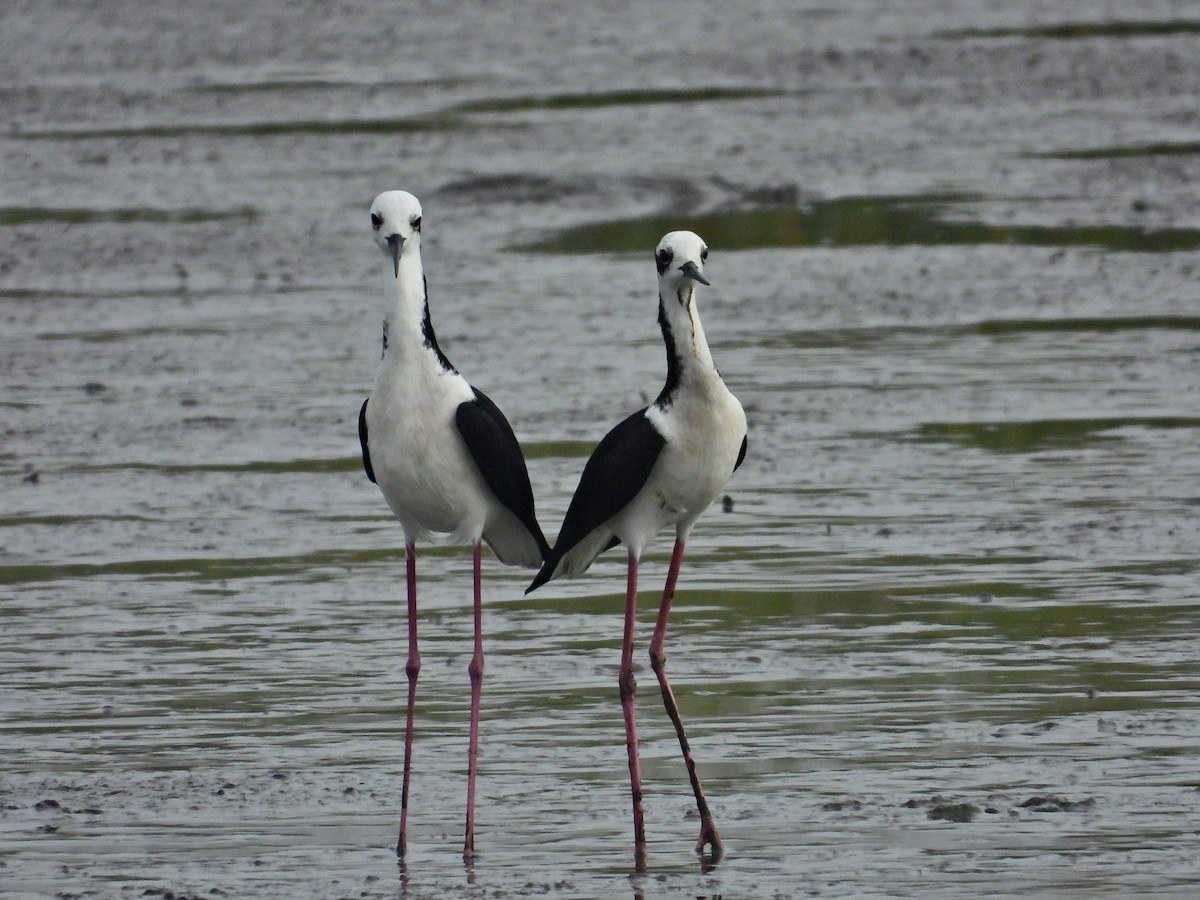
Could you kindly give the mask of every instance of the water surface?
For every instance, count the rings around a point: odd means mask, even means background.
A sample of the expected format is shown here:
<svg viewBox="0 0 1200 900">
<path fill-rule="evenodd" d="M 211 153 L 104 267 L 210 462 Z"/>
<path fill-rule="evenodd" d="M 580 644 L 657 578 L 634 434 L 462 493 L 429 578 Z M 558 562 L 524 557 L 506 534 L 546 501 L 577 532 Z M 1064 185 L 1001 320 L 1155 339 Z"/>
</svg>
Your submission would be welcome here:
<svg viewBox="0 0 1200 900">
<path fill-rule="evenodd" d="M 1180 4 L 1111 3 L 1092 21 L 1064 3 L 986 9 L 924 3 L 670 11 L 658 5 L 493 4 L 462 13 L 309 12 L 266 4 L 149 7 L 112 1 L 82 8 L 9 6 L 1 13 L 5 180 L 0 208 L 0 892 L 12 897 L 405 897 L 1191 896 L 1197 879 L 1200 585 L 1200 279 L 1194 25 Z M 674 735 L 645 667 L 638 701 L 650 850 L 647 874 L 634 875 L 617 678 L 624 562 L 611 554 L 582 578 L 523 595 L 530 574 L 485 561 L 486 672 L 475 867 L 460 861 L 466 761 L 469 555 L 462 547 L 420 549 L 422 658 L 409 859 L 395 864 L 405 685 L 401 531 L 360 469 L 355 420 L 378 363 L 381 264 L 366 227 L 371 197 L 400 186 L 421 196 L 432 312 L 447 355 L 506 411 L 526 449 L 544 528 L 555 533 L 586 455 L 605 429 L 658 393 L 665 368 L 655 317 L 653 247 L 666 229 L 694 228 L 712 247 L 700 306 L 719 367 L 749 413 L 749 456 L 691 538 L 667 645 L 671 674 L 728 856 L 712 869 L 692 854 L 698 826 Z M 637 657 L 642 664 L 670 546 L 664 535 L 644 561 Z"/>
</svg>

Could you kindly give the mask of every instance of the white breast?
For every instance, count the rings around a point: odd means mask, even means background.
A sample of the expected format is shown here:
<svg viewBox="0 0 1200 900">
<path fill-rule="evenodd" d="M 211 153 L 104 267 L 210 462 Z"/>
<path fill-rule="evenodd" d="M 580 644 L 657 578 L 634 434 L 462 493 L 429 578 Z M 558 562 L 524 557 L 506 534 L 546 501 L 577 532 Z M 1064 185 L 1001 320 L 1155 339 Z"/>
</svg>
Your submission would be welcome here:
<svg viewBox="0 0 1200 900">
<path fill-rule="evenodd" d="M 377 483 L 410 541 L 426 539 L 433 533 L 452 534 L 456 543 L 478 539 L 487 517 L 490 494 L 464 444 L 454 420 L 458 405 L 474 398 L 469 384 L 459 374 L 426 365 L 400 367 L 382 365 L 367 407 L 368 442 Z"/>
<path fill-rule="evenodd" d="M 678 538 L 685 539 L 695 522 L 717 497 L 731 476 L 746 433 L 746 419 L 741 405 L 722 383 L 717 379 L 710 389 L 678 391 L 669 407 L 651 406 L 646 415 L 667 441 L 645 486 L 635 501 L 613 520 L 613 530 L 629 548 L 638 554 L 662 527 L 674 525 Z"/>
</svg>

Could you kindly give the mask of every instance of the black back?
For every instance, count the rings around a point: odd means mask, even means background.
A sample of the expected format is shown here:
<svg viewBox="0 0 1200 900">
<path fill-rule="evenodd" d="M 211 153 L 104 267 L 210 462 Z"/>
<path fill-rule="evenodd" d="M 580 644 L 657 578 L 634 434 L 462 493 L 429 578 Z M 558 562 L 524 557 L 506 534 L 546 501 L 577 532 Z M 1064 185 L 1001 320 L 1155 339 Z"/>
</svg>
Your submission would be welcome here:
<svg viewBox="0 0 1200 900">
<path fill-rule="evenodd" d="M 633 500 L 645 485 L 665 443 L 665 439 L 646 416 L 647 409 L 643 408 L 618 424 L 601 440 L 589 458 L 568 509 L 554 547 L 547 556 L 544 566 L 527 590 L 532 591 L 549 580 L 562 557 L 594 530 L 613 518 Z M 620 541 L 613 539 L 605 549 L 615 546 Z"/>
<path fill-rule="evenodd" d="M 472 386 L 475 398 L 459 405 L 456 410 L 456 424 L 467 448 L 489 487 L 503 506 L 515 515 L 535 539 L 544 559 L 549 550 L 549 546 L 536 520 L 534 497 L 525 461 L 518 441 L 508 421 L 493 401 L 482 392 Z"/>
</svg>

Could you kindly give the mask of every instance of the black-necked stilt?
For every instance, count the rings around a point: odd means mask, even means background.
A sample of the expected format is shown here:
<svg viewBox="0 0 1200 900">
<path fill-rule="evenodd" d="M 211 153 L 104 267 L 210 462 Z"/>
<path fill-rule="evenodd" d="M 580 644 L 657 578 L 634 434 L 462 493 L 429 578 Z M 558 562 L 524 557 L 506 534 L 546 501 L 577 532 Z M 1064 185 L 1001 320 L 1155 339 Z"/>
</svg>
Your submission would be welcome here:
<svg viewBox="0 0 1200 900">
<path fill-rule="evenodd" d="M 402 190 L 380 193 L 371 206 L 370 219 L 376 242 L 386 256 L 385 295 L 388 306 L 383 329 L 383 352 L 373 390 L 360 409 L 359 432 L 366 475 L 377 484 L 404 529 L 407 573 L 408 685 L 401 817 L 397 853 L 405 854 L 415 691 L 420 665 L 417 641 L 415 543 L 436 533 L 449 534 L 456 543 L 472 543 L 474 584 L 474 651 L 469 667 L 471 695 L 467 801 L 464 857 L 473 856 L 474 790 L 477 758 L 479 707 L 484 657 L 481 634 L 481 539 L 502 563 L 537 568 L 548 553 L 548 545 L 536 520 L 533 494 L 521 449 L 508 421 L 492 401 L 463 378 L 439 348 L 430 317 L 420 246 L 422 209 L 416 197 Z"/>
<path fill-rule="evenodd" d="M 702 272 L 708 249 L 695 233 L 679 231 L 665 235 L 655 253 L 659 282 L 659 320 L 667 351 L 667 382 L 654 403 L 623 420 L 602 439 L 587 462 L 553 548 L 526 593 L 559 576 L 574 576 L 584 572 L 601 552 L 623 542 L 628 561 L 624 631 L 619 683 L 627 737 L 635 836 L 635 861 L 640 869 L 645 865 L 645 841 L 634 707 L 632 656 L 638 562 L 648 543 L 663 526 L 674 525 L 676 538 L 650 648 L 651 663 L 680 743 L 701 818 L 697 853 L 709 846 L 712 859 L 719 859 L 723 848 L 697 776 L 690 749 L 665 670 L 664 636 L 686 540 L 699 515 L 711 504 L 744 457 L 747 445 L 745 412 L 719 376 L 707 344 L 695 300 L 697 283 L 709 285 Z"/>
</svg>

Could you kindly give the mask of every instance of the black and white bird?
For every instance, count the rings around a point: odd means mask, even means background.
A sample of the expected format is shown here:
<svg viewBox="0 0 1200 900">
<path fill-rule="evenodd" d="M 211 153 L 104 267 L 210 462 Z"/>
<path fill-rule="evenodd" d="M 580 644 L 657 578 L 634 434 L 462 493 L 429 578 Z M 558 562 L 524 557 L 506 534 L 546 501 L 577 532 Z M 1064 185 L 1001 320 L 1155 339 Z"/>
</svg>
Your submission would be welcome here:
<svg viewBox="0 0 1200 900">
<path fill-rule="evenodd" d="M 660 324 L 667 352 L 667 381 L 654 403 L 623 420 L 600 441 L 586 464 L 555 544 L 526 593 L 557 577 L 581 575 L 601 552 L 623 543 L 627 552 L 627 583 L 623 642 L 619 681 L 627 738 L 633 805 L 636 863 L 640 869 L 645 865 L 645 841 L 635 719 L 632 650 L 639 559 L 653 537 L 667 525 L 675 528 L 675 541 L 649 654 L 668 713 L 675 727 L 702 821 L 697 853 L 707 846 L 713 859 L 719 858 L 723 848 L 700 784 L 679 713 L 665 671 L 665 632 L 685 543 L 698 517 L 709 507 L 743 459 L 748 445 L 745 412 L 717 372 L 700 320 L 696 301 L 697 285 L 709 285 L 702 273 L 708 251 L 700 237 L 686 230 L 667 233 L 656 249 Z"/>
<path fill-rule="evenodd" d="M 534 499 L 524 458 L 512 428 L 496 405 L 460 375 L 439 347 L 431 321 L 421 254 L 422 207 L 416 197 L 404 191 L 388 191 L 375 198 L 369 215 L 374 238 L 385 257 L 384 286 L 387 310 L 383 326 L 383 351 L 374 386 L 359 415 L 359 432 L 366 475 L 378 486 L 403 529 L 406 547 L 408 651 L 406 670 L 408 686 L 401 817 L 397 853 L 405 854 L 415 691 L 420 665 L 417 636 L 415 544 L 437 534 L 448 534 L 453 542 L 472 544 L 474 584 L 474 651 L 469 667 L 471 694 L 467 801 L 464 854 L 469 859 L 474 854 L 474 802 L 480 696 L 483 668 L 481 593 L 481 541 L 487 543 L 501 563 L 537 569 L 549 550 L 536 518 Z"/>
</svg>

